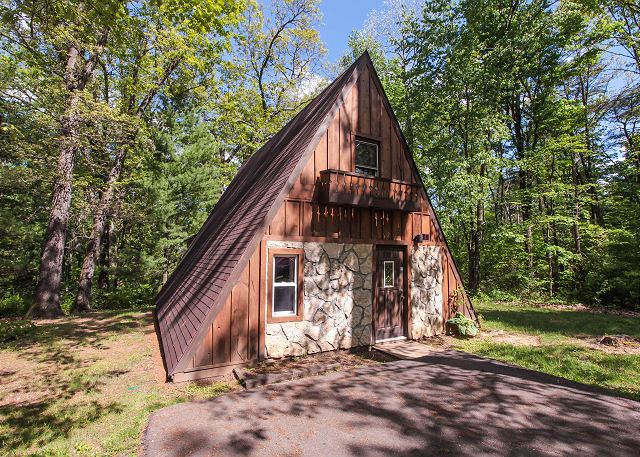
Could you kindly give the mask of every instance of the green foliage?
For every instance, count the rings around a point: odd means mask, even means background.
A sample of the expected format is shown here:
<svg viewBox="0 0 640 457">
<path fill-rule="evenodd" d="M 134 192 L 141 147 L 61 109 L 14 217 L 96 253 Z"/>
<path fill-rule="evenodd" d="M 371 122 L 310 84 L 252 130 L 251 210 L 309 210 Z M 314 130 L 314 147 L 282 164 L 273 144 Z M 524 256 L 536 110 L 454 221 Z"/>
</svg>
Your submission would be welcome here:
<svg viewBox="0 0 640 457">
<path fill-rule="evenodd" d="M 580 300 L 587 303 L 640 308 L 638 277 L 640 229 L 636 215 L 640 210 L 640 161 L 637 154 L 640 122 L 637 50 L 637 11 L 623 2 L 591 3 L 572 1 L 555 4 L 542 0 L 506 5 L 496 1 L 460 1 L 428 0 L 418 12 L 385 11 L 377 23 L 391 22 L 393 26 L 378 33 L 354 32 L 350 38 L 351 55 L 367 48 L 382 71 L 381 78 L 412 150 L 469 291 L 534 299 Z M 621 64 L 624 75 L 613 73 L 613 64 L 606 52 L 613 40 L 629 57 Z"/>
<path fill-rule="evenodd" d="M 5 343 L 18 340 L 24 336 L 32 334 L 35 331 L 36 327 L 30 320 L 0 320 L 0 343 Z"/>
<path fill-rule="evenodd" d="M 0 297 L 0 317 L 21 316 L 25 314 L 29 305 L 25 299 L 20 294 L 13 292 L 6 293 Z"/>
<path fill-rule="evenodd" d="M 463 336 L 472 336 L 470 337 L 477 336 L 478 328 L 475 322 L 471 319 L 467 318 L 464 314 L 460 312 L 456 312 L 455 316 L 447 320 L 446 323 L 455 327 L 458 335 Z"/>
</svg>

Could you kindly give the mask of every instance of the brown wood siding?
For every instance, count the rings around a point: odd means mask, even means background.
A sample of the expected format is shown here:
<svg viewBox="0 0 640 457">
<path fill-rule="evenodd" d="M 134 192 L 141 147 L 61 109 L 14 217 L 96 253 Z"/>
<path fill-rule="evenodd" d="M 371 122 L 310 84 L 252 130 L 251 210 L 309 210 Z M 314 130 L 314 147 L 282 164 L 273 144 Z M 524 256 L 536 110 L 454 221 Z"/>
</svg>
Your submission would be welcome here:
<svg viewBox="0 0 640 457">
<path fill-rule="evenodd" d="M 314 187 L 319 180 L 321 171 L 331 169 L 351 172 L 355 171 L 355 145 L 353 141 L 355 137 L 369 138 L 379 143 L 379 175 L 384 178 L 407 181 L 413 183 L 419 182 L 413 172 L 400 138 L 395 128 L 392 115 L 385 105 L 369 70 L 366 69 L 345 100 L 344 104 L 336 114 L 314 151 L 314 157 L 305 167 L 289 194 L 289 198 L 312 201 L 314 194 Z M 423 211 L 428 209 L 427 201 L 422 201 Z"/>
<path fill-rule="evenodd" d="M 230 295 L 226 300 L 220 312 L 212 323 L 206 336 L 198 345 L 194 356 L 185 372 L 214 368 L 246 363 L 257 359 L 259 351 L 259 317 L 261 282 L 260 277 L 260 267 L 261 253 L 257 248 L 234 286 Z"/>
<path fill-rule="evenodd" d="M 388 184 L 394 186 L 421 183 L 405 142 L 366 53 L 360 62 L 337 80 L 243 166 L 157 299 L 159 327 L 168 371 L 186 379 L 199 373 L 213 373 L 222 368 L 249 363 L 264 356 L 265 241 L 269 239 L 355 242 L 412 245 L 415 235 L 424 234 L 428 236 L 422 244 L 442 246 L 444 313 L 449 315 L 456 290 L 463 286 L 427 199 L 420 195 L 419 206 L 388 210 L 320 204 L 317 196 L 320 173 L 328 169 L 353 172 L 355 168 L 355 137 L 368 138 L 379 144 L 379 177 L 404 182 Z M 278 190 L 290 185 L 290 189 L 284 203 Z M 370 186 L 360 184 L 367 198 L 373 196 Z M 465 315 L 474 314 L 465 294 Z M 302 157 L 309 157 L 306 163 L 299 163 Z M 264 238 L 256 245 L 262 233 Z"/>
</svg>

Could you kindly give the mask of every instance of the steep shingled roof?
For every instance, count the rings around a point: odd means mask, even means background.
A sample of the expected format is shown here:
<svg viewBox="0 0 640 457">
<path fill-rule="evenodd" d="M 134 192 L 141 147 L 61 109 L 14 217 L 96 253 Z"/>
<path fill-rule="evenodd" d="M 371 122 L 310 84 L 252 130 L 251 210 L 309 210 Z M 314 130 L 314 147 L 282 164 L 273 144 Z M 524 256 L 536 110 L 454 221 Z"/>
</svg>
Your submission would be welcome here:
<svg viewBox="0 0 640 457">
<path fill-rule="evenodd" d="M 173 273 L 156 298 L 156 312 L 167 372 L 171 376 L 183 366 L 189 352 L 205 334 L 208 326 L 218 313 L 233 285 L 229 279 L 239 274 L 245 266 L 264 232 L 291 186 L 306 161 L 301 160 L 310 154 L 363 67 L 370 59 L 366 51 L 356 62 L 325 89 L 282 129 L 275 135 L 242 166 L 193 241 Z"/>
</svg>

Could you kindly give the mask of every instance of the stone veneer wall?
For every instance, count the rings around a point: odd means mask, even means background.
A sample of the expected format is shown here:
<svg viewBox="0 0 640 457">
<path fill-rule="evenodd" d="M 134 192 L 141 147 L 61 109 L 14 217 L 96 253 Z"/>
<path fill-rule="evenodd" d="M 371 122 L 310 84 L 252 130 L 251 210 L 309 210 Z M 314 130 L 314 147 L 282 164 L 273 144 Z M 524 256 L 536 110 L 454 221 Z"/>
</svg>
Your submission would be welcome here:
<svg viewBox="0 0 640 457">
<path fill-rule="evenodd" d="M 266 323 L 265 343 L 267 357 L 272 358 L 300 355 L 372 344 L 371 324 L 372 314 L 372 244 L 363 244 L 269 241 L 266 248 L 279 248 L 284 247 L 304 249 L 304 300 L 303 321 L 273 324 Z M 271 273 L 267 271 L 268 278 Z"/>
<path fill-rule="evenodd" d="M 433 336 L 442 332 L 443 324 L 443 302 L 442 291 L 443 275 L 441 257 L 441 246 L 416 246 L 412 252 L 410 265 L 411 275 L 412 339 L 419 339 Z"/>
</svg>

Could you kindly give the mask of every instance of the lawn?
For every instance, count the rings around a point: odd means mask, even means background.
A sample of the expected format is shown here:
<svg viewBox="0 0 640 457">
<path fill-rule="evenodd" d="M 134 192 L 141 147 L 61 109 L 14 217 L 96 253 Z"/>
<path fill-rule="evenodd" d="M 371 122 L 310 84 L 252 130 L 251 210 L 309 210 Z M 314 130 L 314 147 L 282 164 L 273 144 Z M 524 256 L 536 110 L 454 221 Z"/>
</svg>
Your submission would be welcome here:
<svg viewBox="0 0 640 457">
<path fill-rule="evenodd" d="M 151 313 L 147 312 L 96 313 L 80 318 L 68 318 L 40 323 L 12 341 L 0 342 L 0 455 L 86 456 L 121 455 L 136 455 L 142 430 L 150 413 L 162 407 L 182 401 L 212 397 L 239 387 L 233 382 L 222 382 L 206 385 L 189 384 L 175 385 L 165 383 Z M 0 340 L 6 340 L 6 333 L 0 332 Z M 0 326 L 7 326 L 6 320 Z"/>
<path fill-rule="evenodd" d="M 17 338 L 6 342 L 8 321 L 0 322 L 0 455 L 86 456 L 119 455 L 136 455 L 141 433 L 150 413 L 165 406 L 188 400 L 209 398 L 240 388 L 233 380 L 221 381 L 209 384 L 166 384 L 150 311 L 142 312 L 101 312 L 82 317 L 67 318 L 38 323 L 36 327 L 12 325 L 11 331 Z M 471 340 L 447 339 L 455 348 L 509 362 L 605 389 L 610 393 L 640 400 L 640 348 L 609 348 L 598 345 L 597 340 L 603 335 L 628 335 L 640 339 L 640 318 L 581 311 L 483 302 L 474 304 L 482 316 L 483 326 L 480 336 Z"/>
<path fill-rule="evenodd" d="M 640 345 L 632 345 L 613 348 L 598 344 L 598 340 L 605 335 L 626 335 L 640 340 L 640 317 L 572 309 L 568 307 L 540 307 L 509 303 L 477 302 L 474 307 L 482 317 L 482 331 L 479 337 L 467 340 L 453 339 L 452 347 L 468 352 L 512 363 L 521 366 L 601 388 L 612 394 L 640 400 Z"/>
</svg>

